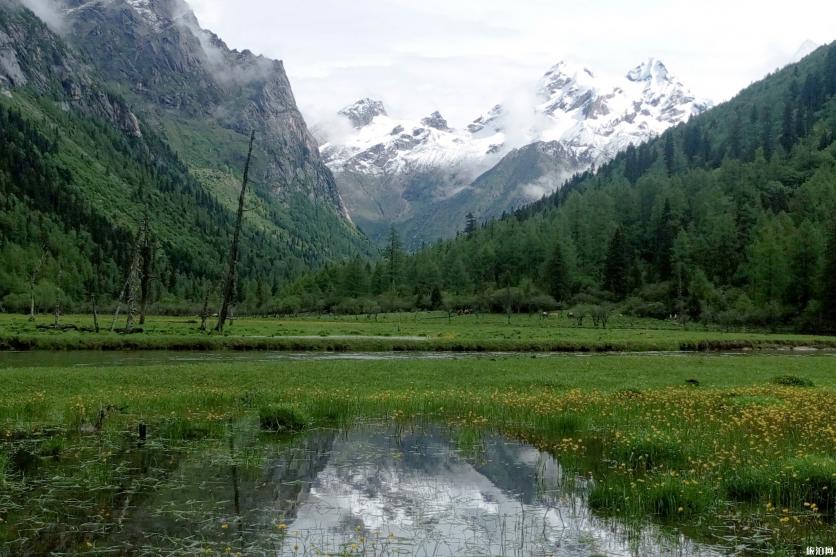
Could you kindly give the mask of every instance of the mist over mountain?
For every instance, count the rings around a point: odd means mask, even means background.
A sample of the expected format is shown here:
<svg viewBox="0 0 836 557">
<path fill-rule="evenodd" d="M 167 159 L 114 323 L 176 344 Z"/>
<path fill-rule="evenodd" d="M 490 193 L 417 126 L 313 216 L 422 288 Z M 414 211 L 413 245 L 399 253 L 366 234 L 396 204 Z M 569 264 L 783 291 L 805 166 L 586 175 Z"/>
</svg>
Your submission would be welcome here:
<svg viewBox="0 0 836 557">
<path fill-rule="evenodd" d="M 390 116 L 382 102 L 366 97 L 340 111 L 340 120 L 323 129 L 321 151 L 326 162 L 333 171 L 350 212 L 358 224 L 374 238 L 382 238 L 392 223 L 404 233 L 407 243 L 412 246 L 453 235 L 463 226 L 465 214 L 471 212 L 484 221 L 556 191 L 570 176 L 602 165 L 628 146 L 640 144 L 708 109 L 713 103 L 697 97 L 668 71 L 662 62 L 652 58 L 634 67 L 614 84 L 597 77 L 590 69 L 561 62 L 546 71 L 533 91 L 487 109 L 464 129 L 452 129 L 439 110 L 417 121 Z"/>
<path fill-rule="evenodd" d="M 65 245 L 60 249 L 47 247 L 46 260 L 63 271 L 54 275 L 67 284 L 53 284 L 70 299 L 81 299 L 82 282 L 68 279 L 95 274 L 90 257 L 67 255 L 102 251 L 102 278 L 113 291 L 132 249 L 130 239 L 145 213 L 155 236 L 158 276 L 154 299 L 201 299 L 204 281 L 216 281 L 223 269 L 250 131 L 255 131 L 257 140 L 251 172 L 253 195 L 248 203 L 242 239 L 241 297 L 258 289 L 266 296 L 287 280 L 322 262 L 369 251 L 368 244 L 351 222 L 334 181 L 298 108 L 282 63 L 245 51 L 230 50 L 220 38 L 201 27 L 187 4 L 181 0 L 1 0 L 0 15 L 0 109 L 5 110 L 7 126 L 4 149 L 24 153 L 32 170 L 25 176 L 7 160 L 3 211 L 7 212 L 4 247 L 32 254 L 6 257 L 9 269 L 31 265 L 43 245 L 42 237 Z M 21 293 L 25 286 L 13 280 L 0 284 L 0 299 Z M 45 219 L 40 231 L 22 231 L 13 222 Z M 36 152 L 30 152 L 40 141 L 48 142 Z"/>
</svg>

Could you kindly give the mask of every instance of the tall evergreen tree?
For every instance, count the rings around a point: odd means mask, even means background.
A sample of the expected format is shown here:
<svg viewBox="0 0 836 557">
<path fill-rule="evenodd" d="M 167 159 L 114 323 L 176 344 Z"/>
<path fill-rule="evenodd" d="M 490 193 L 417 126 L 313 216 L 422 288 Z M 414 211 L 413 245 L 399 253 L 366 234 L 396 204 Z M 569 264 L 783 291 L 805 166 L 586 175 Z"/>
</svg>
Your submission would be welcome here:
<svg viewBox="0 0 836 557">
<path fill-rule="evenodd" d="M 477 229 L 476 218 L 472 212 L 468 212 L 466 216 L 465 230 L 464 232 L 469 236 L 473 234 Z"/>
<path fill-rule="evenodd" d="M 663 281 L 671 279 L 672 273 L 672 252 L 675 238 L 678 231 L 678 224 L 675 220 L 669 198 L 666 199 L 661 216 L 658 223 L 655 236 L 655 247 L 654 245 L 656 269 L 659 279 Z"/>
<path fill-rule="evenodd" d="M 628 293 L 630 267 L 632 258 L 623 226 L 619 226 L 616 230 L 609 244 L 605 265 L 603 279 L 603 285 L 604 289 L 615 294 L 619 300 L 624 299 Z"/>
<path fill-rule="evenodd" d="M 384 259 L 386 264 L 387 286 L 393 294 L 399 289 L 401 278 L 403 261 L 405 256 L 402 250 L 402 241 L 393 225 L 390 229 L 389 239 L 384 250 Z"/>
<path fill-rule="evenodd" d="M 831 330 L 836 330 L 836 225 L 831 223 L 830 235 L 828 241 L 823 275 L 821 296 L 822 302 L 823 316 Z"/>
<path fill-rule="evenodd" d="M 559 302 L 568 299 L 571 294 L 571 279 L 568 266 L 563 251 L 559 236 L 555 241 L 549 258 L 546 265 L 544 281 L 548 288 L 549 293 Z"/>
</svg>

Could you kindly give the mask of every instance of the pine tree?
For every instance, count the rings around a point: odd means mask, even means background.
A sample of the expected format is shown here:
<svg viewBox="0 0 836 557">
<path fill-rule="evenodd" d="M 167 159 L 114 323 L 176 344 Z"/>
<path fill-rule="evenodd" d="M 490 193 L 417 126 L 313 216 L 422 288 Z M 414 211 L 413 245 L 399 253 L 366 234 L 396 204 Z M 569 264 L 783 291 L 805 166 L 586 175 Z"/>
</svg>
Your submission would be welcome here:
<svg viewBox="0 0 836 557">
<path fill-rule="evenodd" d="M 468 212 L 466 216 L 465 234 L 469 236 L 473 234 L 477 229 L 476 218 L 472 212 Z"/>
<path fill-rule="evenodd" d="M 548 287 L 549 293 L 559 302 L 567 299 L 571 293 L 571 280 L 567 263 L 563 251 L 560 239 L 556 238 L 551 254 L 546 264 L 544 282 Z"/>
<path fill-rule="evenodd" d="M 825 320 L 831 329 L 836 330 L 836 225 L 831 224 L 831 229 L 826 251 L 821 293 L 823 316 Z"/>
<path fill-rule="evenodd" d="M 604 289 L 615 294 L 619 300 L 624 299 L 628 293 L 629 280 L 628 279 L 632 257 L 628 246 L 624 228 L 620 226 L 615 232 L 610 242 L 607 254 L 605 265 L 603 283 Z"/>
<path fill-rule="evenodd" d="M 656 269 L 660 280 L 664 281 L 670 279 L 672 275 L 672 252 L 674 240 L 677 234 L 678 226 L 673 216 L 670 200 L 666 200 L 661 217 L 656 230 L 654 251 L 655 250 Z"/>
<path fill-rule="evenodd" d="M 402 264 L 404 257 L 402 250 L 402 244 L 399 236 L 393 225 L 390 229 L 389 238 L 384 253 L 384 260 L 386 264 L 386 271 L 388 287 L 393 295 L 400 287 L 402 268 Z"/>
<path fill-rule="evenodd" d="M 664 159 L 668 175 L 673 175 L 675 171 L 676 153 L 673 133 L 669 132 L 665 134 L 664 155 Z"/>
</svg>

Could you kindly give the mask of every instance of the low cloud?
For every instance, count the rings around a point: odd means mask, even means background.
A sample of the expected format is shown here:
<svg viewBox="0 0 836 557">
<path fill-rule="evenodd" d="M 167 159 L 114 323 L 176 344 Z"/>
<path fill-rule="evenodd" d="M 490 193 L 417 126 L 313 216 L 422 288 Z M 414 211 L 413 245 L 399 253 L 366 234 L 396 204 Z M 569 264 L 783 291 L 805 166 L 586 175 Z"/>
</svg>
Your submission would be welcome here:
<svg viewBox="0 0 836 557">
<path fill-rule="evenodd" d="M 40 19 L 53 31 L 59 33 L 63 33 L 66 28 L 66 21 L 63 13 L 59 10 L 54 2 L 50 0 L 18 0 L 21 4 L 30 10 Z"/>
</svg>

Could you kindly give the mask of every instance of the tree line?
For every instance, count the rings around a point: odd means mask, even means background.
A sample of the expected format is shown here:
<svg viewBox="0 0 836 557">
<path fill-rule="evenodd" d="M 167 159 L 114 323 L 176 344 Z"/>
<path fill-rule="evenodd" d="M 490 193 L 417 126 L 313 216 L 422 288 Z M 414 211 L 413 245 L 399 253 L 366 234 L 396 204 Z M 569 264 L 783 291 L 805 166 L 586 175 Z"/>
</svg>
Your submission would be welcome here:
<svg viewBox="0 0 836 557">
<path fill-rule="evenodd" d="M 273 301 L 273 310 L 284 312 L 305 311 L 367 312 L 376 310 L 472 307 L 487 311 L 535 311 L 549 308 L 612 304 L 633 315 L 714 323 L 819 330 L 832 329 L 836 323 L 836 89 L 836 44 L 755 84 L 730 101 L 642 145 L 631 147 L 597 172 L 577 176 L 556 193 L 499 220 L 479 226 L 470 215 L 459 238 L 432 245 L 411 255 L 403 252 L 394 229 L 379 261 L 353 260 L 306 275 Z"/>
</svg>

